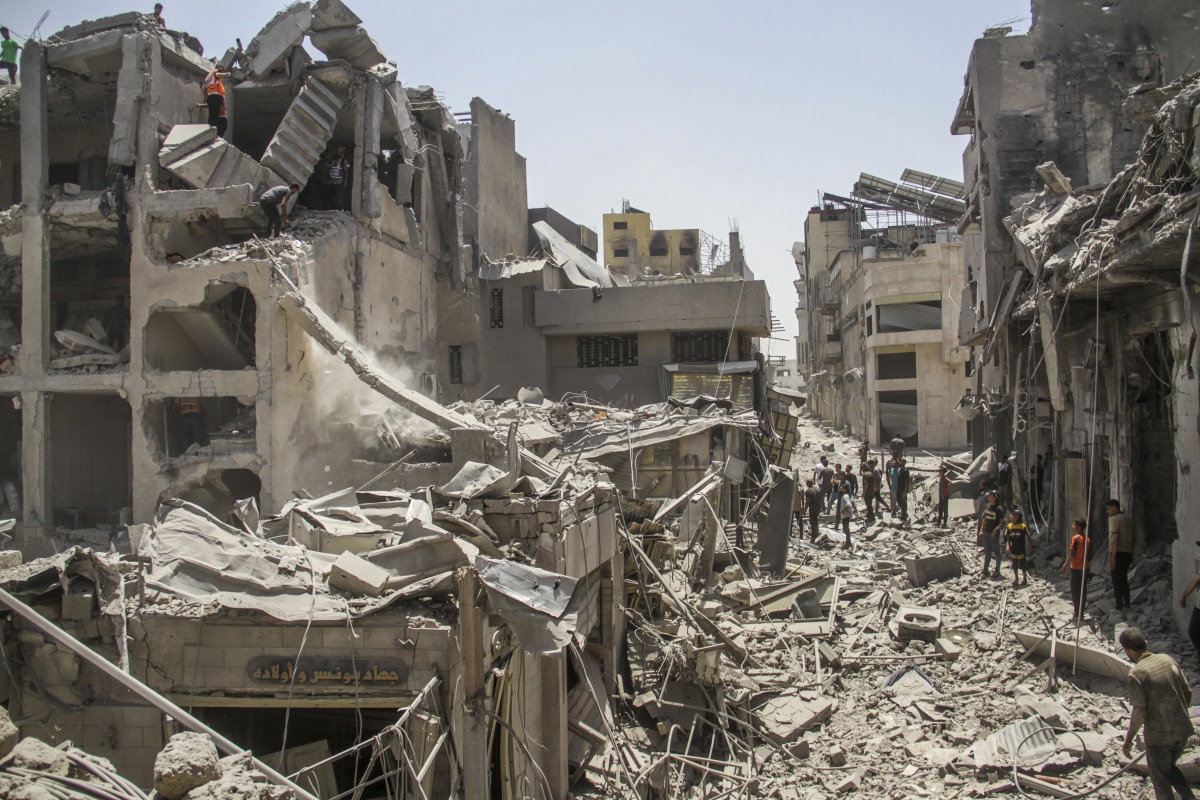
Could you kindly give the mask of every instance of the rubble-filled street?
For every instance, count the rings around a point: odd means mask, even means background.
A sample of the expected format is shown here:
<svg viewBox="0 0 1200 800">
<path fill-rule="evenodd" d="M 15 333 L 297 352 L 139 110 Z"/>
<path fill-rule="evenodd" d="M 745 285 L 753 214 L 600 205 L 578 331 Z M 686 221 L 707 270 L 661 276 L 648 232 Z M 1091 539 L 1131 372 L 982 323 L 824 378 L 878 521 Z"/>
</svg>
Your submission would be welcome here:
<svg viewBox="0 0 1200 800">
<path fill-rule="evenodd" d="M 1200 782 L 1200 538 L 1193 535 L 1200 488 L 1200 81 L 1196 0 L 992 0 L 923 10 L 904 4 L 754 4 L 681 15 L 667 4 L 566 4 L 531 15 L 471 0 L 460 8 L 303 0 L 281 7 L 120 9 L 98 0 L 84 21 L 18 5 L 0 18 L 0 800 L 785 800 L 1031 797 L 1187 800 Z M 691 108 L 697 93 L 770 110 L 782 147 L 742 148 Z"/>
</svg>

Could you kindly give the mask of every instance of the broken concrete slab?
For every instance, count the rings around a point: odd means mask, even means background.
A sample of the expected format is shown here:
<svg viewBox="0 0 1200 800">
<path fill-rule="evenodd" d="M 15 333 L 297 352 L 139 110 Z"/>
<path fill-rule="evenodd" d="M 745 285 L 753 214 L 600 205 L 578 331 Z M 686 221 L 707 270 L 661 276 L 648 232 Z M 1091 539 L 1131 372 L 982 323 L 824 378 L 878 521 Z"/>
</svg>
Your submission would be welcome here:
<svg viewBox="0 0 1200 800">
<path fill-rule="evenodd" d="M 345 61 L 357 69 L 366 70 L 386 62 L 386 58 L 377 44 L 361 26 L 332 28 L 309 32 L 310 43 L 329 58 Z"/>
<path fill-rule="evenodd" d="M 1072 188 L 1072 180 L 1063 174 L 1055 162 L 1050 161 L 1039 165 L 1035 168 L 1038 175 L 1043 181 L 1050 192 L 1061 196 L 1070 195 Z"/>
<path fill-rule="evenodd" d="M 215 130 L 205 125 L 178 125 L 173 127 L 159 152 L 159 165 L 197 189 L 250 183 L 254 197 L 267 189 L 285 183 L 281 177 L 224 140 L 216 137 Z"/>
<path fill-rule="evenodd" d="M 897 629 L 897 637 L 902 641 L 920 640 L 930 642 L 934 642 L 939 638 L 941 629 L 941 613 L 939 609 L 930 607 L 902 606 L 897 612 L 895 618 Z"/>
<path fill-rule="evenodd" d="M 204 733 L 184 732 L 173 735 L 154 761 L 154 787 L 157 794 L 165 800 L 177 800 L 183 797 L 190 791 L 219 778 L 221 774 L 217 749 L 211 738 Z"/>
<path fill-rule="evenodd" d="M 804 731 L 827 720 L 833 711 L 835 703 L 830 698 L 820 697 L 810 700 L 806 700 L 796 696 L 779 696 L 769 700 L 756 710 L 762 724 L 762 732 L 778 745 L 785 746 L 797 740 Z"/>
<path fill-rule="evenodd" d="M 312 9 L 312 21 L 310 27 L 310 31 L 321 31 L 333 28 L 340 28 L 360 25 L 363 21 L 340 0 L 317 0 Z"/>
<path fill-rule="evenodd" d="M 357 595 L 377 597 L 382 594 L 391 576 L 388 571 L 346 550 L 340 554 L 331 566 L 328 579 L 330 586 Z"/>
<path fill-rule="evenodd" d="M 262 164 L 281 176 L 289 183 L 306 184 L 323 152 L 337 124 L 338 117 L 348 101 L 348 92 L 335 91 L 311 75 L 305 81 L 278 127 L 261 160 Z"/>
<path fill-rule="evenodd" d="M 910 585 L 916 588 L 923 587 L 931 582 L 959 577 L 962 573 L 962 564 L 958 556 L 951 553 L 939 556 L 903 558 Z"/>
<path fill-rule="evenodd" d="M 1081 645 L 1077 646 L 1072 643 L 1061 639 L 1053 641 L 1045 635 L 1013 630 L 1012 633 L 1026 650 L 1032 649 L 1032 655 L 1045 658 L 1050 656 L 1052 649 L 1059 664 L 1074 664 L 1079 668 L 1089 672 L 1122 681 L 1126 681 L 1132 666 L 1129 662 L 1113 654 Z"/>
<path fill-rule="evenodd" d="M 309 30 L 313 17 L 311 4 L 307 2 L 297 2 L 275 15 L 259 32 L 245 49 L 244 65 L 251 77 L 263 77 L 280 67 L 294 48 L 302 43 L 305 33 Z"/>
</svg>

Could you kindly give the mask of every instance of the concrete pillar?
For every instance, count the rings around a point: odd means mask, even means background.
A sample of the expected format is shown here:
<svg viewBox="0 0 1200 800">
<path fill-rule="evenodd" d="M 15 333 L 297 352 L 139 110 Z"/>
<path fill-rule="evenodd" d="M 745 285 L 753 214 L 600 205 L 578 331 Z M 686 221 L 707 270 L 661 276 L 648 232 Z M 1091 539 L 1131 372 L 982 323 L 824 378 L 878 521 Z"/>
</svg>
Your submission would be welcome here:
<svg viewBox="0 0 1200 800">
<path fill-rule="evenodd" d="M 459 614 L 458 627 L 458 640 L 462 656 L 464 713 L 460 755 L 463 780 L 463 797 L 481 798 L 490 796 L 489 763 L 487 757 L 487 725 L 483 711 L 486 707 L 484 683 L 485 673 L 484 619 L 482 610 L 477 603 L 482 588 L 475 570 L 471 568 L 460 568 L 457 573 Z"/>
<path fill-rule="evenodd" d="M 47 347 L 50 333 L 49 294 L 50 279 L 48 229 L 44 215 L 46 209 L 45 190 L 48 183 L 48 166 L 47 69 L 44 46 L 30 41 L 23 51 L 21 62 L 22 85 L 20 95 L 21 128 L 22 264 L 22 321 L 21 370 L 25 375 L 36 376 L 44 373 L 48 358 Z"/>
<path fill-rule="evenodd" d="M 49 475 L 49 444 L 48 429 L 49 395 L 39 391 L 25 391 L 21 393 L 22 429 L 22 499 L 23 507 L 21 540 L 18 544 L 26 559 L 50 555 L 54 551 L 48 537 L 53 530 L 53 514 Z"/>
<path fill-rule="evenodd" d="M 542 716 L 541 740 L 544 748 L 545 758 L 541 766 L 546 776 L 551 794 L 550 800 L 565 800 L 569 791 L 568 736 L 566 653 L 540 657 Z"/>
</svg>

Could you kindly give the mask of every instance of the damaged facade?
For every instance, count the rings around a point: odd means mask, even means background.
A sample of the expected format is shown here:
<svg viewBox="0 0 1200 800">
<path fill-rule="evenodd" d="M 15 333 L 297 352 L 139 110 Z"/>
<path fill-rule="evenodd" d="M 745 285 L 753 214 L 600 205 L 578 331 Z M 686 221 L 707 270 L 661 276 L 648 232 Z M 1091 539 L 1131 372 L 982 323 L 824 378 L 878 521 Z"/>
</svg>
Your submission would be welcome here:
<svg viewBox="0 0 1200 800">
<path fill-rule="evenodd" d="M 795 283 L 804 296 L 798 313 L 802 333 L 798 348 L 806 352 L 809 408 L 827 422 L 861 439 L 880 444 L 900 436 L 911 446 L 940 449 L 961 448 L 967 444 L 966 428 L 951 413 L 967 382 L 965 353 L 957 346 L 956 307 L 944 299 L 960 293 L 963 244 L 951 225 L 962 214 L 961 183 L 906 169 L 901 185 L 863 173 L 850 198 L 824 193 L 821 205 L 810 210 L 805 221 L 805 240 L 793 255 L 804 279 Z"/>
<path fill-rule="evenodd" d="M 1045 495 L 1053 548 L 1063 547 L 1072 520 L 1080 516 L 1102 526 L 1104 501 L 1119 499 L 1135 521 L 1138 554 L 1172 550 L 1177 592 L 1190 581 L 1196 547 L 1184 521 L 1193 511 L 1198 489 L 1189 464 L 1200 456 L 1197 452 L 1194 251 L 1189 252 L 1197 193 L 1196 88 L 1193 60 L 1200 26 L 1191 3 L 1139 4 L 1135 3 L 1035 2 L 1033 24 L 1026 36 L 995 29 L 975 42 L 951 132 L 970 136 L 964 155 L 967 210 L 959 225 L 966 251 L 959 338 L 975 368 L 971 395 L 965 400 L 976 448 L 1015 453 L 1014 473 L 1026 477 L 1039 454 L 1050 453 Z"/>
</svg>

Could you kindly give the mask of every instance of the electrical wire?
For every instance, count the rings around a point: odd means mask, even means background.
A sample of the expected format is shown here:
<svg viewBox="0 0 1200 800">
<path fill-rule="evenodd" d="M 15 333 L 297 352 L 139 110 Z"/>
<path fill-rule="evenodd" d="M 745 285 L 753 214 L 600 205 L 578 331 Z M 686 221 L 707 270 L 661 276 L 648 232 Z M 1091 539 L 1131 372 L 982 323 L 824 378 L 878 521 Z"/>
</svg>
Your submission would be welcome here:
<svg viewBox="0 0 1200 800">
<path fill-rule="evenodd" d="M 295 661 L 295 666 L 290 677 L 280 750 L 278 754 L 278 767 L 283 770 L 283 761 L 285 752 L 287 748 L 287 740 L 296 676 L 299 670 L 300 661 L 306 645 L 315 613 L 317 586 L 316 574 L 307 548 L 301 548 L 309 568 L 312 588 L 310 607 L 306 626 Z"/>
<path fill-rule="evenodd" d="M 1029 739 L 1045 731 L 1049 731 L 1057 735 L 1066 734 L 1074 736 L 1084 745 L 1082 738 L 1076 730 L 1058 729 L 1046 724 L 1024 737 L 1018 744 L 1013 755 L 1013 764 L 1012 768 L 1013 782 L 1020 794 L 1024 797 L 1033 797 L 1025 791 L 1018 777 L 1018 762 L 1021 749 Z M 1142 752 L 1115 773 L 1107 778 L 1099 784 L 1082 792 L 1068 795 L 1060 795 L 1065 800 L 1078 800 L 1092 795 L 1100 789 L 1112 782 L 1140 761 L 1146 753 Z"/>
</svg>

